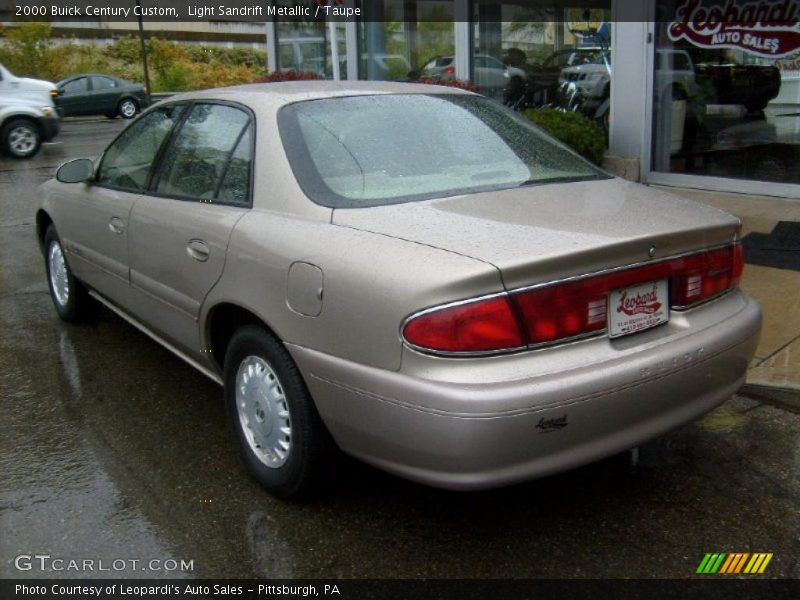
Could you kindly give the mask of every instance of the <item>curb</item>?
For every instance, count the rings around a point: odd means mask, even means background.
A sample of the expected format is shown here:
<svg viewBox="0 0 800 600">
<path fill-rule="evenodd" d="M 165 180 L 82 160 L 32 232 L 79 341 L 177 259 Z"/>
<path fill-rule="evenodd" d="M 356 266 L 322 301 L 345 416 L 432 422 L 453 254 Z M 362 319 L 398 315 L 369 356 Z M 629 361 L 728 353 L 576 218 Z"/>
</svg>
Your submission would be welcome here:
<svg viewBox="0 0 800 600">
<path fill-rule="evenodd" d="M 755 383 L 746 383 L 737 393 L 745 395 L 764 402 L 782 409 L 797 413 L 800 413 L 800 389 L 773 386 Z"/>
</svg>

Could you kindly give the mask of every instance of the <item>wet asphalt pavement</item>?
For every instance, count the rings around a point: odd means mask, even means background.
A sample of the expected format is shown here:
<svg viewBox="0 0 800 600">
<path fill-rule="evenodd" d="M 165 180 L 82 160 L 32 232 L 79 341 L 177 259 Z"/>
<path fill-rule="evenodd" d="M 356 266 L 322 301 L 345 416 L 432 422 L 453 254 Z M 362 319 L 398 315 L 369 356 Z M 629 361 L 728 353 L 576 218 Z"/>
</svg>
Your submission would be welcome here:
<svg viewBox="0 0 800 600">
<path fill-rule="evenodd" d="M 505 489 L 479 493 L 447 493 L 406 482 L 354 462 L 347 463 L 345 473 L 318 498 L 297 505 L 273 499 L 246 475 L 227 430 L 219 387 L 106 310 L 91 325 L 76 327 L 59 322 L 47 292 L 43 262 L 34 238 L 35 189 L 64 159 L 97 154 L 124 123 L 103 120 L 66 123 L 61 135 L 30 162 L 0 161 L 0 577 L 115 575 L 138 577 L 480 577 L 691 577 L 706 552 L 774 552 L 766 576 L 800 578 L 800 416 L 738 396 L 702 420 L 643 446 L 635 468 L 627 453 L 572 472 Z M 45 553 L 56 559 L 128 560 L 121 572 L 18 571 L 15 556 Z M 168 559 L 192 561 L 192 571 L 141 570 L 153 558 L 169 569 Z"/>
</svg>

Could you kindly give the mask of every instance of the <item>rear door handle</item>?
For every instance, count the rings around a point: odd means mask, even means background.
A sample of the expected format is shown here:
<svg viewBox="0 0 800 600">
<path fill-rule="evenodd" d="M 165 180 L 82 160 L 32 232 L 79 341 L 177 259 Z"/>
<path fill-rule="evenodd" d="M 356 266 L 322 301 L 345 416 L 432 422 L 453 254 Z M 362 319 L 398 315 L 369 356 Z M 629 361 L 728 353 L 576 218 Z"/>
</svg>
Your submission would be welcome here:
<svg viewBox="0 0 800 600">
<path fill-rule="evenodd" d="M 187 247 L 187 254 L 194 259 L 200 262 L 204 262 L 208 260 L 210 254 L 210 250 L 208 246 L 204 241 L 197 239 L 189 240 Z"/>
<path fill-rule="evenodd" d="M 109 222 L 109 228 L 113 233 L 120 234 L 124 232 L 125 227 L 124 223 L 120 218 L 116 217 L 112 217 Z"/>
</svg>

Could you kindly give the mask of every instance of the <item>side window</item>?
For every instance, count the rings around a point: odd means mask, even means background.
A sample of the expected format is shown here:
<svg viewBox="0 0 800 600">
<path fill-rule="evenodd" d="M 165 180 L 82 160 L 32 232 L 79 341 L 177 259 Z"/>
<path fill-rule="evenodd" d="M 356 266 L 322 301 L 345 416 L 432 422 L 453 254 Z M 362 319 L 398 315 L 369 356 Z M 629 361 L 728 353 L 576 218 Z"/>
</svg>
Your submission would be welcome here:
<svg viewBox="0 0 800 600">
<path fill-rule="evenodd" d="M 105 77 L 100 77 L 96 76 L 92 78 L 92 84 L 93 90 L 103 90 L 113 88 L 116 86 L 115 82 L 109 78 Z"/>
<path fill-rule="evenodd" d="M 497 69 L 504 69 L 505 65 L 499 60 L 493 57 L 486 57 L 486 66 L 490 68 Z"/>
<path fill-rule="evenodd" d="M 235 148 L 250 120 L 248 114 L 243 110 L 226 105 L 216 104 L 195 104 L 189 115 L 164 156 L 162 169 L 156 188 L 157 192 L 173 196 L 203 199 L 212 199 L 216 197 L 218 189 Z"/>
<path fill-rule="evenodd" d="M 134 191 L 141 191 L 146 188 L 155 158 L 162 144 L 186 108 L 186 104 L 173 104 L 156 109 L 143 116 L 124 131 L 108 149 L 103 158 L 98 175 L 97 183 Z"/>
<path fill-rule="evenodd" d="M 252 133 L 253 127 L 251 123 L 243 133 L 231 157 L 217 195 L 217 200 L 239 204 L 247 204 L 249 200 L 252 162 Z"/>
<path fill-rule="evenodd" d="M 65 95 L 82 93 L 87 91 L 88 87 L 88 78 L 82 77 L 71 81 L 64 85 L 63 89 Z"/>
</svg>

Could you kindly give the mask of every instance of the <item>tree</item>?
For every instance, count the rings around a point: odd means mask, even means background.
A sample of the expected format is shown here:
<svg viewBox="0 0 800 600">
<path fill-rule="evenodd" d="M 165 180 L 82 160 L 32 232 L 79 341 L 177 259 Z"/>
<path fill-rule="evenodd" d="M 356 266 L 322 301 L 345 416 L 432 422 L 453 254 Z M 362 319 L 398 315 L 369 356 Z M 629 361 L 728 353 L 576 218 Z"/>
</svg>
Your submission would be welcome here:
<svg viewBox="0 0 800 600">
<path fill-rule="evenodd" d="M 52 28 L 49 23 L 31 22 L 8 28 L 3 30 L 4 43 L 0 51 L 0 59 L 14 74 L 22 76 L 30 76 L 45 79 L 56 79 L 59 74 L 59 59 L 51 38 Z"/>
</svg>

